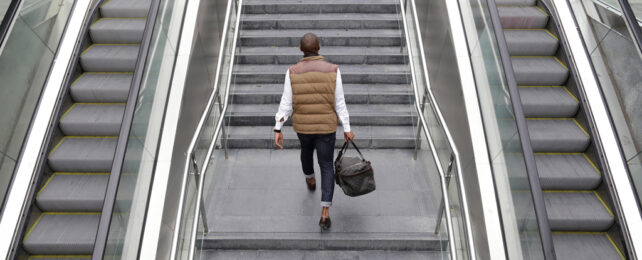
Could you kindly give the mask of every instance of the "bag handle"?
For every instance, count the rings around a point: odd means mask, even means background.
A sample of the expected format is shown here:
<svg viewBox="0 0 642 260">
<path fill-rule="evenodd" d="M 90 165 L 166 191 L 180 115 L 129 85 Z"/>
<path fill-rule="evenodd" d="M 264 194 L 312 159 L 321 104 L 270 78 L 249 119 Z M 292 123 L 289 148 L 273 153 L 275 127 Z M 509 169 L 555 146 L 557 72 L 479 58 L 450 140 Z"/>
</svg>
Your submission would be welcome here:
<svg viewBox="0 0 642 260">
<path fill-rule="evenodd" d="M 366 160 L 362 154 L 359 149 L 356 145 L 351 139 L 349 142 L 345 142 L 341 150 L 340 150 L 336 161 L 338 161 L 342 159 L 343 155 L 349 146 L 349 144 L 353 144 L 351 145 L 355 148 L 359 155 L 362 160 L 362 161 L 366 161 Z"/>
</svg>

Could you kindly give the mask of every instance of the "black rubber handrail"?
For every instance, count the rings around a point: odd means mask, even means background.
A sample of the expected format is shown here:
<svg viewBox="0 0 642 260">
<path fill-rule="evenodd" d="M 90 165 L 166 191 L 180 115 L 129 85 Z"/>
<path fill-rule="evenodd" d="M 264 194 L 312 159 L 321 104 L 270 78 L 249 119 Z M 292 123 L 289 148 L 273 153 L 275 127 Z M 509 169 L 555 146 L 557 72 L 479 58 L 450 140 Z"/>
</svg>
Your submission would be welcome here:
<svg viewBox="0 0 642 260">
<path fill-rule="evenodd" d="M 12 0 L 0 24 L 0 46 L 4 46 L 4 42 L 9 32 L 15 17 L 18 13 L 18 10 L 21 4 L 22 0 Z M 2 49 L 1 47 L 0 50 Z"/>
<path fill-rule="evenodd" d="M 550 260 L 556 260 L 551 231 L 549 223 L 538 172 L 533 151 L 530 140 L 530 136 L 522 106 L 520 95 L 512 64 L 499 14 L 498 8 L 495 0 L 487 0 L 492 24 L 497 42 L 504 71 L 506 78 L 515 119 L 524 156 L 526 169 L 534 203 L 536 217 L 538 224 L 543 251 L 545 259 Z"/>
<path fill-rule="evenodd" d="M 123 168 L 125 156 L 136 108 L 138 96 L 141 86 L 146 66 L 149 49 L 156 23 L 160 4 L 160 0 L 152 0 L 145 27 L 131 84 L 118 138 L 116 149 L 106 190 L 104 202 L 94 247 L 92 259 L 97 260 L 103 259 L 104 255 L 115 202 L 121 174 Z"/>
<path fill-rule="evenodd" d="M 642 55 L 642 30 L 639 24 L 634 12 L 633 12 L 628 0 L 618 0 L 624 16 L 625 21 L 628 25 L 630 31 L 638 49 L 639 54 Z"/>
</svg>

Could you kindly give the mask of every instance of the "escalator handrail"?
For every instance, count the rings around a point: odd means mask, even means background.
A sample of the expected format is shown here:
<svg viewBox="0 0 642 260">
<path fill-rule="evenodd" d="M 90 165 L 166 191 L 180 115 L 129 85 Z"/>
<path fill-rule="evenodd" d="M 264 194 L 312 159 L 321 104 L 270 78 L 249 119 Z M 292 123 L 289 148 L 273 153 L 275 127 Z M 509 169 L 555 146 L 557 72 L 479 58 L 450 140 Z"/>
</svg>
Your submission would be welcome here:
<svg viewBox="0 0 642 260">
<path fill-rule="evenodd" d="M 0 55 L 4 49 L 5 43 L 6 38 L 11 30 L 11 28 L 18 13 L 22 4 L 22 0 L 12 0 L 0 24 Z"/>
<path fill-rule="evenodd" d="M 135 115 L 140 89 L 142 85 L 148 58 L 150 46 L 154 32 L 160 4 L 160 0 L 152 0 L 147 17 L 142 40 L 140 45 L 134 72 L 125 107 L 114 156 L 106 190 L 103 206 L 94 246 L 92 259 L 103 259 L 107 242 L 108 235 L 119 185 L 120 177 L 122 173 L 124 163 L 130 135 Z"/>
<path fill-rule="evenodd" d="M 534 204 L 535 212 L 539 230 L 542 247 L 545 259 L 550 260 L 556 259 L 550 226 L 547 212 L 534 155 L 530 140 L 530 134 L 527 125 L 519 92 L 519 88 L 516 80 L 511 59 L 500 18 L 498 8 L 495 0 L 487 0 L 490 17 L 500 55 L 502 65 L 507 82 L 510 98 L 522 149 L 527 174 Z"/>
<path fill-rule="evenodd" d="M 204 172 L 209 161 L 212 149 L 215 145 L 222 127 L 224 117 L 231 83 L 230 81 L 232 69 L 234 62 L 234 54 L 236 50 L 236 44 L 238 37 L 240 15 L 236 16 L 236 21 L 231 21 L 232 10 L 232 6 L 236 1 L 239 14 L 241 10 L 242 0 L 228 0 L 225 19 L 221 37 L 221 43 L 214 82 L 214 86 L 204 111 L 202 114 L 189 146 L 187 152 L 176 214 L 176 217 L 170 252 L 170 259 L 176 259 L 180 238 L 183 219 L 183 208 L 185 203 L 185 199 L 192 161 L 196 146 L 202 133 L 205 129 L 205 125 L 217 99 L 220 85 L 219 81 L 223 76 L 222 71 L 224 67 L 225 49 L 227 43 L 228 37 L 227 33 L 232 22 L 236 22 L 231 55 L 228 79 L 226 86 L 226 91 L 225 104 L 215 127 L 212 140 L 207 153 L 202 171 Z M 199 185 L 197 193 L 197 205 L 195 208 L 196 212 L 193 216 L 195 220 L 191 229 L 197 229 L 200 205 L 202 197 L 203 187 Z M 194 242 L 197 234 L 193 233 L 190 239 L 190 253 L 194 248 Z M 203 174 L 195 173 L 195 178 L 202 180 L 197 184 L 202 184 Z"/>
<path fill-rule="evenodd" d="M 469 259 L 475 260 L 477 256 L 475 249 L 469 211 L 463 179 L 460 156 L 440 108 L 436 105 L 437 102 L 430 84 L 427 66 L 425 58 L 426 57 L 422 41 L 415 1 L 410 0 L 412 10 L 412 20 L 414 21 L 415 31 L 419 43 L 418 47 L 422 61 L 422 72 L 426 86 L 424 86 L 429 99 L 429 104 L 437 116 L 438 121 L 444 132 L 447 138 L 447 143 L 450 149 L 452 158 L 454 158 L 457 170 L 456 174 L 457 182 L 459 186 L 457 190 L 461 203 L 461 209 L 463 212 L 464 228 L 466 235 L 465 239 L 468 252 Z M 456 255 L 455 242 L 452 237 L 454 229 L 451 222 L 450 215 L 448 188 L 448 179 L 441 165 L 440 160 L 429 130 L 420 102 L 414 102 L 420 123 L 428 142 L 440 175 L 440 179 L 447 223 L 449 231 L 449 245 L 451 248 L 451 259 L 457 259 Z M 411 42 L 408 40 L 409 34 L 404 7 L 408 0 L 401 0 L 401 11 L 407 43 Z M 412 62 L 409 62 L 413 77 L 412 87 L 415 98 L 419 98 L 419 93 L 418 86 L 414 78 L 416 68 Z M 408 57 L 413 58 L 412 49 L 407 45 Z"/>
</svg>

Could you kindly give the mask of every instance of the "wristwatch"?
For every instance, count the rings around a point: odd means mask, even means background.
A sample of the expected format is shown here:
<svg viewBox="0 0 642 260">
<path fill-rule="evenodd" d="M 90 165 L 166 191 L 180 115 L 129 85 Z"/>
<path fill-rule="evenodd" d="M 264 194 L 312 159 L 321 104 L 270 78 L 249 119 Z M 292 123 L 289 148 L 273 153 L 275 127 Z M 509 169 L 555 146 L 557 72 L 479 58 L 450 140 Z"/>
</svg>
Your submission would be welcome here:
<svg viewBox="0 0 642 260">
<path fill-rule="evenodd" d="M 281 133 L 281 130 L 279 129 L 274 129 L 272 130 L 276 133 Z"/>
</svg>

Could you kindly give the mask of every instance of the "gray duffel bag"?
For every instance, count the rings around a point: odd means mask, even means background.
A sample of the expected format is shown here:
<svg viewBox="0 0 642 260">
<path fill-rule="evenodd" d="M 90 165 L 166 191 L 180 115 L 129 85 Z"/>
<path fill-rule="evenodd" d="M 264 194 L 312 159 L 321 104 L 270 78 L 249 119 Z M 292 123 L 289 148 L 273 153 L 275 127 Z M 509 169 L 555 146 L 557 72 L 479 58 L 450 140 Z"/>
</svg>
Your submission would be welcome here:
<svg viewBox="0 0 642 260">
<path fill-rule="evenodd" d="M 371 192 L 375 190 L 376 186 L 373 169 L 370 162 L 365 159 L 354 142 L 350 141 L 345 143 L 339 153 L 335 161 L 335 181 L 342 189 L 345 194 L 352 197 L 363 195 Z M 343 157 L 350 143 L 352 144 L 358 153 L 360 157 Z"/>
</svg>

